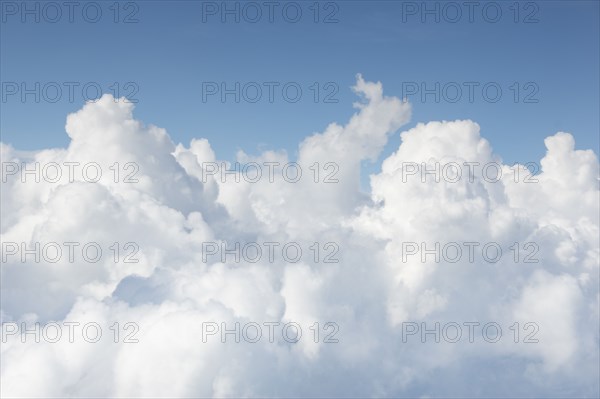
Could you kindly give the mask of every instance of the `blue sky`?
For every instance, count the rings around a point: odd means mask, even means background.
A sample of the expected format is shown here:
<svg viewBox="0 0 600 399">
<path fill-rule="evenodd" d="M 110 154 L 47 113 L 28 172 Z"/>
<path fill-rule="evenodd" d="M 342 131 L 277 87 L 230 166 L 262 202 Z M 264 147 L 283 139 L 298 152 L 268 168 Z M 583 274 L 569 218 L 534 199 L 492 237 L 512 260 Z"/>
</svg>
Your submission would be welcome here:
<svg viewBox="0 0 600 399">
<path fill-rule="evenodd" d="M 479 3 L 469 23 L 466 7 L 456 24 L 443 19 L 453 18 L 452 9 L 440 10 L 440 23 L 428 14 L 425 23 L 402 2 L 384 1 L 342 1 L 332 4 L 320 3 L 319 23 L 314 23 L 313 2 L 299 2 L 304 13 L 297 24 L 285 21 L 281 9 L 286 2 L 280 2 L 272 23 L 268 21 L 265 7 L 260 21 L 236 23 L 230 15 L 224 24 L 218 15 L 205 15 L 206 1 L 150 1 L 121 2 L 119 20 L 131 13 L 138 23 L 113 23 L 113 1 L 99 1 L 104 13 L 97 24 L 85 21 L 79 8 L 70 24 L 65 11 L 57 23 L 48 22 L 42 13 L 38 24 L 30 14 L 24 24 L 19 10 L 15 16 L 3 1 L 1 76 L 4 94 L 9 82 L 44 85 L 49 82 L 97 82 L 106 93 L 116 81 L 124 94 L 137 87 L 136 118 L 166 128 L 174 141 L 187 144 L 192 137 L 207 137 L 220 159 L 232 159 L 238 148 L 252 154 L 264 149 L 287 149 L 293 159 L 299 140 L 313 132 L 322 131 L 329 122 L 345 123 L 353 112 L 352 103 L 358 99 L 350 89 L 358 72 L 368 80 L 381 81 L 386 95 L 401 97 L 411 81 L 431 87 L 456 82 L 463 87 L 462 98 L 454 103 L 429 95 L 423 103 L 418 94 L 408 97 L 414 106 L 410 126 L 432 120 L 472 119 L 481 125 L 482 133 L 506 162 L 538 161 L 544 154 L 543 138 L 560 131 L 572 132 L 579 148 L 598 149 L 599 115 L 599 1 L 547 1 L 518 3 L 519 15 L 515 16 L 514 2 L 496 2 L 503 12 L 497 23 L 487 22 L 481 10 L 486 2 Z M 18 94 L 2 97 L 1 140 L 20 149 L 36 149 L 67 145 L 69 139 L 64 131 L 66 114 L 80 109 L 85 99 L 76 87 L 74 101 L 68 100 L 66 87 L 57 103 L 42 100 L 37 104 L 31 94 L 23 103 Z M 304 91 L 298 103 L 286 102 L 276 87 L 273 104 L 266 100 L 266 90 L 258 103 L 234 102 L 231 94 L 223 104 L 216 95 L 202 102 L 202 82 L 225 82 L 229 86 L 239 83 L 297 82 Z M 498 103 L 484 101 L 481 86 L 495 81 L 503 91 Z M 310 87 L 317 81 L 323 95 L 337 88 L 336 103 L 315 102 Z M 472 103 L 468 102 L 466 82 L 477 82 Z M 394 135 L 383 156 L 398 148 L 399 136 Z M 337 23 L 323 23 L 326 14 L 333 13 Z M 538 103 L 524 103 L 525 98 L 536 99 Z M 524 23 L 528 16 L 538 22 Z M 518 102 L 513 96 L 519 87 Z"/>
</svg>

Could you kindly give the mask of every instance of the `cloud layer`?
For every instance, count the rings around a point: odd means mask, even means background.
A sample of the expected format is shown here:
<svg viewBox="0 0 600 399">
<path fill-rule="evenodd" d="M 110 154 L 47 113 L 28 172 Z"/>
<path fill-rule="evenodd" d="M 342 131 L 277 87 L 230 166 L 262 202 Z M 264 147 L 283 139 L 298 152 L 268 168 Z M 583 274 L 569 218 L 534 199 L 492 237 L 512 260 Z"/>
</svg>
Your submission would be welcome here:
<svg viewBox="0 0 600 399">
<path fill-rule="evenodd" d="M 333 123 L 300 143 L 294 160 L 284 151 L 268 151 L 254 156 L 240 152 L 236 164 L 219 160 L 206 139 L 193 140 L 188 146 L 173 143 L 165 130 L 133 119 L 133 104 L 106 96 L 67 117 L 66 132 L 72 140 L 67 148 L 24 153 L 2 143 L 0 149 L 3 165 L 41 169 L 53 162 L 62 166 L 62 177 L 55 182 L 10 172 L 3 166 L 1 229 L 3 246 L 2 281 L 2 395 L 8 397 L 100 396 L 104 397 L 379 396 L 598 396 L 599 350 L 599 163 L 595 152 L 576 150 L 573 136 L 562 131 L 545 139 L 546 154 L 535 177 L 522 165 L 505 165 L 471 120 L 430 122 L 402 132 L 399 149 L 382 162 L 381 171 L 371 177 L 371 191 L 367 195 L 359 190 L 361 162 L 377 159 L 390 136 L 410 121 L 411 104 L 384 95 L 381 83 L 366 82 L 359 75 L 354 90 L 361 98 L 351 119 L 344 125 Z M 32 327 L 57 322 L 66 336 L 65 323 L 98 323 L 104 334 L 97 344 L 84 341 L 78 329 L 72 344 L 64 335 L 58 343 L 8 331 L 14 325 Z M 29 248 L 51 242 L 78 242 L 73 263 L 65 255 L 55 262 L 11 255 L 7 243 L 24 243 Z M 258 243 L 264 255 L 252 263 L 255 246 L 239 262 L 219 252 L 207 257 L 207 243 Z M 256 344 L 244 339 L 255 335 L 249 326 L 238 344 L 234 334 L 206 336 L 208 323 L 219 328 L 260 324 L 264 336 Z M 451 182 L 420 171 L 468 163 L 474 164 L 470 175 Z M 224 163 L 230 169 L 259 165 L 264 176 L 256 182 L 213 170 Z M 81 245 L 93 242 L 103 249 L 104 256 L 96 263 L 81 260 Z M 502 327 L 502 338 L 492 343 L 482 337 L 482 325 L 493 322 Z M 298 323 L 303 335 L 295 344 L 280 333 L 285 323 Z M 101 172 L 97 183 L 82 179 L 81 166 L 93 163 Z M 497 262 L 486 261 L 482 248 L 487 242 L 504 250 Z M 301 260 L 293 263 L 281 248 L 290 242 L 304 251 Z M 436 244 L 450 251 L 438 261 L 414 248 L 436 249 Z M 438 344 L 433 333 L 421 339 L 422 328 L 434 329 L 437 322 L 446 327 Z M 462 339 L 449 343 L 454 322 L 462 326 Z M 64 171 L 79 162 L 72 183 Z M 464 252 L 456 262 L 448 261 L 458 246 Z M 475 322 L 473 343 L 467 337 L 469 322 Z M 465 243 L 478 243 L 470 260 Z M 277 243 L 269 260 L 265 243 Z M 266 335 L 270 321 L 275 332 L 272 343 Z M 131 331 L 139 343 L 122 342 Z M 303 172 L 298 182 L 289 182 L 297 169 Z M 119 343 L 114 342 L 114 322 L 118 322 Z M 119 263 L 113 259 L 115 241 L 119 248 Z M 122 262 L 129 253 L 138 263 Z M 266 177 L 271 164 L 272 182 Z M 416 325 L 419 332 L 407 334 Z"/>
</svg>

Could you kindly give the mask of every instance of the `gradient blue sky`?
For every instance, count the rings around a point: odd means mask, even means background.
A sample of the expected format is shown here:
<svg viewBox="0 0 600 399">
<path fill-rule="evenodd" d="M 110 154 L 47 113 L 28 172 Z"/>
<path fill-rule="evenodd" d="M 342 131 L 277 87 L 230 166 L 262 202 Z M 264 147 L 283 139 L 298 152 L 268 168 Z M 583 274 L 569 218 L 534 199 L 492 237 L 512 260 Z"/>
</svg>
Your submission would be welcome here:
<svg viewBox="0 0 600 399">
<path fill-rule="evenodd" d="M 58 23 L 19 21 L 19 16 L 3 15 L 1 34 L 1 82 L 98 82 L 105 90 L 112 82 L 135 82 L 139 88 L 135 118 L 166 128 L 174 141 L 188 144 L 192 137 L 207 137 L 220 159 L 232 159 L 239 148 L 253 155 L 263 149 L 286 149 L 293 159 L 299 140 L 315 131 L 323 131 L 329 122 L 345 123 L 354 111 L 351 104 L 358 99 L 350 89 L 358 72 L 367 80 L 382 81 L 386 95 L 402 97 L 402 82 L 498 82 L 505 92 L 498 103 L 485 102 L 478 91 L 473 104 L 464 99 L 456 103 L 434 102 L 431 95 L 425 103 L 412 96 L 413 116 L 409 126 L 433 120 L 473 119 L 481 125 L 482 133 L 507 163 L 539 160 L 545 151 L 542 139 L 560 130 L 574 134 L 578 148 L 599 150 L 600 9 L 598 1 L 536 1 L 538 23 L 513 23 L 512 2 L 499 1 L 504 13 L 498 24 L 488 23 L 476 10 L 474 23 L 469 23 L 465 13 L 458 23 L 420 21 L 418 14 L 403 22 L 401 1 L 338 1 L 337 24 L 314 23 L 311 15 L 305 14 L 298 24 L 287 23 L 276 12 L 274 24 L 267 21 L 265 16 L 257 23 L 221 23 L 217 15 L 202 23 L 202 1 L 138 1 L 137 24 L 115 24 L 107 13 L 98 24 L 86 23 L 76 11 L 74 23 L 69 23 L 65 15 Z M 78 93 L 73 103 L 64 96 L 58 103 L 34 102 L 31 96 L 24 104 L 16 95 L 1 103 L 1 140 L 21 150 L 66 146 L 69 141 L 64 129 L 66 115 L 82 107 L 83 101 Z M 337 104 L 314 103 L 306 90 L 298 103 L 285 103 L 278 94 L 275 103 L 221 102 L 215 98 L 202 103 L 202 81 L 250 82 L 257 81 L 299 82 L 305 90 L 313 82 L 335 82 L 339 87 Z M 538 103 L 514 102 L 508 87 L 514 82 L 536 82 Z M 398 148 L 399 137 L 395 135 L 386 148 L 385 155 Z M 527 2 L 520 2 L 521 21 L 533 8 L 525 9 Z M 106 13 L 112 1 L 103 1 L 103 9 Z M 301 2 L 306 13 L 311 2 Z"/>
</svg>

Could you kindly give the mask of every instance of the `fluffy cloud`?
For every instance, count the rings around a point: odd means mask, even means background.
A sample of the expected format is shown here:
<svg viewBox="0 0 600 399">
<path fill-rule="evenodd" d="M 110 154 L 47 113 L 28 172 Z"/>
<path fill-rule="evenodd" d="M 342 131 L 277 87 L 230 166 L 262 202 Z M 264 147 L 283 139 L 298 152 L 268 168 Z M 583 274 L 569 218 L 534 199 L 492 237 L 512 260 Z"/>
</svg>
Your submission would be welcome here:
<svg viewBox="0 0 600 399">
<path fill-rule="evenodd" d="M 133 117 L 133 104 L 106 96 L 68 116 L 66 130 L 71 140 L 68 148 L 26 153 L 1 143 L 3 168 L 1 228 L 3 245 L 2 282 L 2 395 L 27 397 L 78 396 L 136 397 L 321 396 L 597 396 L 599 351 L 599 163 L 593 151 L 575 150 L 574 137 L 562 131 L 546 139 L 547 152 L 535 177 L 523 166 L 504 165 L 473 121 L 448 121 L 424 123 L 401 133 L 402 143 L 371 178 L 371 193 L 359 191 L 361 161 L 377 159 L 389 137 L 410 120 L 410 104 L 384 95 L 381 83 L 368 82 L 359 76 L 354 91 L 362 98 L 347 125 L 332 124 L 299 143 L 297 159 L 291 160 L 283 150 L 252 155 L 240 152 L 235 163 L 218 160 L 207 139 L 195 139 L 187 146 L 173 143 L 164 129 L 144 125 Z M 64 256 L 54 263 L 27 254 L 24 262 L 7 243 L 25 243 L 27 248 L 50 243 L 78 242 L 74 263 Z M 420 173 L 467 163 L 475 166 L 455 181 Z M 232 169 L 260 165 L 263 176 L 254 183 L 245 176 L 215 173 L 215 164 Z M 81 246 L 92 242 L 104 251 L 98 262 L 82 261 Z M 232 253 L 221 258 L 221 242 L 229 248 L 254 242 L 238 263 Z M 85 323 L 100 326 L 103 336 L 93 344 L 81 338 Z M 97 182 L 85 181 L 80 168 L 92 163 L 103 172 Z M 486 261 L 482 248 L 488 242 L 504 251 L 496 262 Z M 436 243 L 450 251 L 440 261 L 414 248 L 436 249 Z M 502 328 L 502 337 L 493 343 L 493 329 L 483 338 L 482 327 L 491 321 Z M 62 165 L 62 176 L 52 181 L 43 178 L 49 164 Z M 31 328 L 44 326 L 39 344 L 34 335 L 12 330 L 14 326 Z M 32 169 L 40 167 L 40 183 L 9 168 Z M 222 328 L 233 329 L 239 322 L 242 338 L 235 343 L 235 330 L 221 340 Z M 433 332 L 421 339 L 422 327 L 432 329 L 440 322 L 439 344 Z M 462 327 L 462 339 L 450 342 L 455 323 Z M 63 336 L 57 343 L 47 337 L 60 325 Z M 297 246 L 303 251 L 300 261 L 290 261 Z M 288 339 L 300 327 L 303 336 L 295 343 Z M 66 165 L 76 165 L 73 181 L 69 181 Z M 263 339 L 250 343 L 259 324 Z M 471 261 L 465 243 L 476 243 Z M 455 261 L 448 261 L 458 247 L 463 255 Z M 289 182 L 299 168 L 303 174 L 297 182 Z M 74 342 L 69 342 L 69 325 L 74 327 Z M 253 262 L 258 246 L 263 256 Z M 469 342 L 469 321 L 475 333 Z M 136 263 L 122 262 L 128 254 Z M 291 252 L 281 251 L 292 242 Z M 95 337 L 93 327 L 85 337 Z M 273 166 L 270 182 L 267 165 Z"/>
</svg>

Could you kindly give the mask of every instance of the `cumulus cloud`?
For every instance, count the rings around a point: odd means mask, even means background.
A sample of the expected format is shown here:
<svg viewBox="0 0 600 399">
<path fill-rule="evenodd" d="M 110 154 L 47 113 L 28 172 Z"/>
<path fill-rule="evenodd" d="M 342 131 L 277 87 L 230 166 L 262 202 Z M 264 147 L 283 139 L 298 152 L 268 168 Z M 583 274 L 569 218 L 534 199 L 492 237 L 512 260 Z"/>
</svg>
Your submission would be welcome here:
<svg viewBox="0 0 600 399">
<path fill-rule="evenodd" d="M 599 350 L 599 163 L 593 151 L 576 150 L 573 136 L 562 131 L 545 139 L 547 151 L 535 175 L 524 165 L 506 165 L 481 133 L 479 124 L 469 120 L 429 122 L 402 132 L 400 148 L 382 162 L 380 173 L 373 174 L 368 195 L 359 190 L 362 160 L 376 160 L 390 137 L 410 121 L 411 104 L 384 95 L 382 83 L 367 82 L 359 74 L 354 90 L 361 100 L 355 104 L 356 112 L 345 125 L 334 123 L 299 143 L 296 160 L 283 151 L 268 151 L 255 155 L 239 152 L 236 161 L 219 160 L 206 139 L 193 139 L 190 144 L 174 143 L 164 129 L 135 120 L 133 104 L 106 95 L 67 117 L 68 147 L 25 153 L 2 142 L 2 309 L 1 390 L 4 397 L 104 396 L 108 397 L 377 396 L 598 396 Z M 48 252 L 37 262 L 33 253 L 24 256 L 10 242 L 26 246 L 76 242 L 74 262 L 64 255 L 54 262 Z M 85 242 L 101 248 L 103 256 L 94 262 L 81 258 Z M 94 327 L 83 341 L 81 329 L 86 324 L 100 327 L 103 335 L 93 344 Z M 487 322 L 502 327 L 502 336 L 495 341 L 492 329 L 481 333 Z M 229 252 L 238 243 L 247 250 L 239 261 Z M 58 324 L 64 336 L 57 343 L 49 339 Z M 459 179 L 449 178 L 456 166 L 467 165 Z M 63 173 L 54 180 L 49 165 L 60 165 Z M 485 258 L 497 247 L 504 252 L 492 262 Z M 462 338 L 452 343 L 456 323 L 462 327 Z M 42 327 L 40 342 L 35 342 L 35 323 Z M 236 342 L 235 323 L 240 324 L 242 339 Z M 437 322 L 441 330 L 422 337 L 423 329 L 435 330 Z M 69 341 L 67 326 L 74 326 L 74 342 Z M 494 244 L 490 253 L 481 251 L 487 242 Z M 253 343 L 258 324 L 263 337 Z M 431 251 L 440 245 L 441 261 Z M 231 330 L 223 343 L 221 334 L 225 328 Z M 259 167 L 263 176 L 253 182 Z M 35 182 L 36 166 L 42 179 Z M 222 168 L 239 172 L 221 174 Z M 299 247 L 303 256 L 293 260 Z"/>
</svg>

